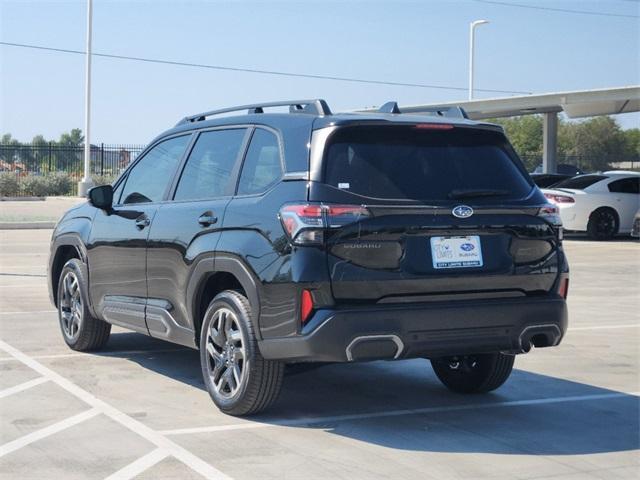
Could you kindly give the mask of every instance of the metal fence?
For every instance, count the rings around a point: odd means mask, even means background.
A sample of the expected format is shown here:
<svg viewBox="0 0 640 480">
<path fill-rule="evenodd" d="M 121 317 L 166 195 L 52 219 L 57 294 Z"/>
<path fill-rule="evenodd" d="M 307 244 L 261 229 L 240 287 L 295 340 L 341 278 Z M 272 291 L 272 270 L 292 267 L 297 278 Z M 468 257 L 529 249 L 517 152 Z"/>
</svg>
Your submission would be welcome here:
<svg viewBox="0 0 640 480">
<path fill-rule="evenodd" d="M 557 165 L 572 165 L 587 173 L 602 170 L 614 169 L 627 170 L 636 170 L 640 169 L 640 155 L 618 156 L 613 155 L 602 157 L 603 156 L 575 155 L 568 155 L 558 154 L 557 159 Z M 521 154 L 520 156 L 524 163 L 528 171 L 532 172 L 543 164 L 543 155 L 541 154 Z"/>
<path fill-rule="evenodd" d="M 63 145 L 51 142 L 39 144 L 0 144 L 0 172 L 7 176 L 9 172 L 14 174 L 19 186 L 16 195 L 21 196 L 34 194 L 23 188 L 36 177 L 45 177 L 55 174 L 68 176 L 72 186 L 67 195 L 75 195 L 77 191 L 77 183 L 82 179 L 84 172 L 84 147 L 80 145 Z M 91 175 L 103 181 L 117 177 L 137 156 L 144 149 L 143 145 L 98 144 L 91 146 L 90 167 Z"/>
</svg>

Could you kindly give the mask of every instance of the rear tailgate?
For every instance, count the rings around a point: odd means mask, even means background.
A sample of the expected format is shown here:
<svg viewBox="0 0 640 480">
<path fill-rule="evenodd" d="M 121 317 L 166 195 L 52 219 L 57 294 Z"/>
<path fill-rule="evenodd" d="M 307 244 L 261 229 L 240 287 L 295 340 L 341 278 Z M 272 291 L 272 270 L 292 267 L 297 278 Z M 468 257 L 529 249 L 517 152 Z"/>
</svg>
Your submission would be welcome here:
<svg viewBox="0 0 640 480">
<path fill-rule="evenodd" d="M 331 136 L 325 149 L 321 181 L 310 183 L 309 200 L 317 203 L 363 205 L 368 213 L 348 224 L 328 228 L 325 239 L 332 290 L 335 300 L 354 302 L 413 302 L 459 298 L 488 298 L 542 294 L 551 290 L 558 276 L 559 263 L 557 230 L 545 219 L 538 215 L 540 205 L 545 203 L 544 196 L 533 186 L 501 132 L 468 128 L 435 128 L 413 125 L 343 127 Z"/>
</svg>

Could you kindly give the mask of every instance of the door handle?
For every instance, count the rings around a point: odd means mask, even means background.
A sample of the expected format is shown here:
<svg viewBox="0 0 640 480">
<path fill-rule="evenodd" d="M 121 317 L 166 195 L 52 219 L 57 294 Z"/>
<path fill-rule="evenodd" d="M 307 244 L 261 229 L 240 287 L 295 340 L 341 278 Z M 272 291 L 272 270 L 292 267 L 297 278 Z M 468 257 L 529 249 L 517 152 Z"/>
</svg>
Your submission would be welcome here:
<svg viewBox="0 0 640 480">
<path fill-rule="evenodd" d="M 216 223 L 218 219 L 217 218 L 211 211 L 206 211 L 208 212 L 204 212 L 198 219 L 198 222 L 201 226 L 206 227 Z"/>
<path fill-rule="evenodd" d="M 136 227 L 140 229 L 141 230 L 150 225 L 150 219 L 145 215 L 141 215 L 140 217 L 136 218 L 135 223 Z"/>
</svg>

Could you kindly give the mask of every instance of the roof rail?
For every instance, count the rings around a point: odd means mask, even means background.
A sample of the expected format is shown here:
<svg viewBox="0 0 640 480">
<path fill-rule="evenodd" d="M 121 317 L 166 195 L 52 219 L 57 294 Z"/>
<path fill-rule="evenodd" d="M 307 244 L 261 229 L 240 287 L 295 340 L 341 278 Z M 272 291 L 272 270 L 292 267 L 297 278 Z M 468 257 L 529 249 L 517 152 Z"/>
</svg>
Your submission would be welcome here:
<svg viewBox="0 0 640 480">
<path fill-rule="evenodd" d="M 424 114 L 447 117 L 468 119 L 468 116 L 466 112 L 462 107 L 456 106 L 437 106 L 433 107 L 425 107 L 415 111 L 408 112 L 406 113 Z M 390 101 L 381 106 L 378 110 L 379 113 L 389 113 L 398 114 L 403 113 L 398 106 L 397 102 L 393 101 Z"/>
<path fill-rule="evenodd" d="M 316 115 L 331 115 L 331 111 L 326 101 L 321 99 L 310 99 L 306 100 L 299 100 L 272 102 L 246 105 L 215 110 L 205 112 L 185 117 L 179 121 L 177 125 L 199 121 L 203 121 L 208 117 L 220 114 L 246 110 L 248 114 L 257 114 L 264 113 L 264 108 L 288 106 L 290 113 L 304 113 Z"/>
</svg>

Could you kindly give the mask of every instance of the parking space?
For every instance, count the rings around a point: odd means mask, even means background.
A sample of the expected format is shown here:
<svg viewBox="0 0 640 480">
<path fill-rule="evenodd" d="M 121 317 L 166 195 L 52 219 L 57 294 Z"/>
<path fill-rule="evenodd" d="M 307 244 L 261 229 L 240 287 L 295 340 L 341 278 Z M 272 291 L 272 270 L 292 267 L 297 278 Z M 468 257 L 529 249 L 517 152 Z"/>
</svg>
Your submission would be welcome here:
<svg viewBox="0 0 640 480">
<path fill-rule="evenodd" d="M 450 393 L 441 386 L 426 360 L 335 365 L 287 375 L 280 400 L 268 413 L 244 420 L 220 414 L 209 399 L 202 382 L 197 352 L 116 328 L 104 352 L 81 355 L 65 347 L 46 289 L 46 263 L 50 230 L 5 230 L 0 232 L 0 479 L 180 478 L 293 479 L 359 478 L 592 479 L 637 478 L 640 473 L 639 438 L 640 244 L 626 240 L 598 243 L 574 238 L 565 242 L 572 270 L 569 296 L 570 330 L 559 348 L 535 350 L 516 359 L 516 369 L 504 388 L 486 396 L 463 396 Z"/>
</svg>

